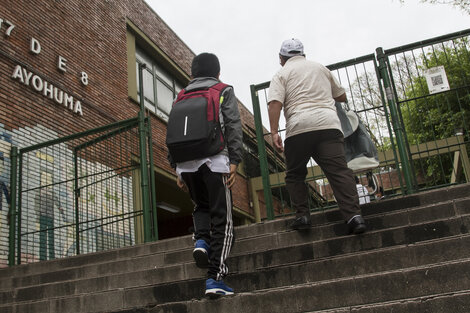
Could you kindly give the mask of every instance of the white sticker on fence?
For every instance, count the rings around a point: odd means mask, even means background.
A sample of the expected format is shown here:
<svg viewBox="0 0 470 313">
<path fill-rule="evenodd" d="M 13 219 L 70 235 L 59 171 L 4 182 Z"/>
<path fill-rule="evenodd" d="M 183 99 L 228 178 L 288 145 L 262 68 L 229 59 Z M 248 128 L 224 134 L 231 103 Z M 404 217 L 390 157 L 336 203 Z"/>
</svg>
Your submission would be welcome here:
<svg viewBox="0 0 470 313">
<path fill-rule="evenodd" d="M 431 94 L 444 91 L 450 89 L 445 70 L 443 66 L 439 66 L 424 70 L 424 74 L 428 87 L 430 95 Z"/>
</svg>

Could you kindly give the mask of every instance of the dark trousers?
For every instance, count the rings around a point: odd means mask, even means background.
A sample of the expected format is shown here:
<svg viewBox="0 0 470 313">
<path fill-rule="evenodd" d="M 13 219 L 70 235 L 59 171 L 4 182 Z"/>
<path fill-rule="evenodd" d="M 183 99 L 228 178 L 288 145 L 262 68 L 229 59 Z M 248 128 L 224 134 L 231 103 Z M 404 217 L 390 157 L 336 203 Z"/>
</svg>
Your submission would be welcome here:
<svg viewBox="0 0 470 313">
<path fill-rule="evenodd" d="M 306 166 L 311 156 L 321 168 L 325 174 L 330 184 L 339 207 L 342 216 L 345 221 L 349 221 L 354 215 L 360 214 L 358 195 L 352 170 L 347 167 L 344 150 L 344 138 L 342 134 L 339 130 L 330 129 L 326 130 L 313 131 L 292 136 L 285 140 L 285 153 L 287 170 L 286 177 L 286 187 L 290 195 L 293 206 L 296 210 L 298 216 L 310 214 L 308 206 L 308 190 L 305 180 L 307 174 L 307 170 Z"/>
<path fill-rule="evenodd" d="M 213 172 L 204 164 L 194 173 L 188 172 L 182 173 L 182 177 L 188 187 L 190 195 L 195 205 L 193 215 L 196 240 L 203 239 L 210 245 L 210 263 L 208 271 L 208 277 L 219 280 L 228 274 L 228 268 L 225 262 L 229 255 L 233 242 L 232 200 L 232 195 L 230 190 L 226 185 L 226 177 L 222 174 Z"/>
<path fill-rule="evenodd" d="M 49 251 L 49 259 L 51 260 L 55 258 L 54 228 L 54 222 L 53 218 L 47 216 L 41 215 L 40 218 L 40 242 L 39 253 L 40 255 L 39 260 L 47 260 L 46 256 L 47 254 L 47 247 Z"/>
</svg>

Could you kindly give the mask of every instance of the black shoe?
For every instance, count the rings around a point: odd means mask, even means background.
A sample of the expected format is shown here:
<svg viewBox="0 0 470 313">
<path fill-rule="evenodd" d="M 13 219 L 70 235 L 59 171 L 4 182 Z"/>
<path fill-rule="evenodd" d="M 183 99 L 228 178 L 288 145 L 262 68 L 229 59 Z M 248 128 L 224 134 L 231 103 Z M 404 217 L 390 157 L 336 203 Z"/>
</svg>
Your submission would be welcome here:
<svg viewBox="0 0 470 313">
<path fill-rule="evenodd" d="M 366 228 L 365 222 L 362 216 L 360 215 L 356 215 L 346 224 L 348 224 L 349 232 L 355 234 L 360 234 L 365 232 L 367 227 Z"/>
<path fill-rule="evenodd" d="M 304 216 L 306 215 L 299 217 L 298 217 L 293 220 L 288 226 L 289 229 L 298 230 L 302 230 L 311 228 L 311 221 L 310 216 Z"/>
</svg>

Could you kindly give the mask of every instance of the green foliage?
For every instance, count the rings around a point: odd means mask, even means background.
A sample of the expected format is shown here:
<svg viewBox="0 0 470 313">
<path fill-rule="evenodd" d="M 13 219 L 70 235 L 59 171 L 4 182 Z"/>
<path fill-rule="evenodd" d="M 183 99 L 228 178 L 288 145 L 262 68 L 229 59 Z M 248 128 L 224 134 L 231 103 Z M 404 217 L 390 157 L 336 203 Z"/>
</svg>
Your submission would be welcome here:
<svg viewBox="0 0 470 313">
<path fill-rule="evenodd" d="M 443 46 L 432 50 L 421 56 L 420 63 L 416 64 L 421 74 L 423 70 L 439 66 L 444 66 L 451 90 L 434 95 L 430 94 L 424 76 L 419 76 L 413 77 L 406 89 L 404 102 L 402 102 L 401 108 L 406 130 L 408 134 L 408 140 L 412 143 L 418 143 L 445 138 L 454 135 L 457 129 L 463 130 L 467 130 L 470 122 L 469 108 L 470 106 L 470 94 L 468 88 L 470 81 L 470 56 L 465 44 L 462 43 L 454 46 Z M 408 101 L 410 99 L 416 99 Z"/>
<path fill-rule="evenodd" d="M 406 64 L 416 68 L 416 73 L 406 82 L 400 106 L 409 144 L 419 144 L 446 138 L 453 136 L 459 131 L 467 132 L 470 125 L 470 54 L 467 40 L 461 39 L 446 44 L 442 44 L 430 47 L 419 57 L 414 59 L 414 64 Z M 448 156 L 430 158 L 425 161 L 426 165 L 420 164 L 417 169 L 428 178 L 432 177 L 435 182 L 444 183 L 450 175 L 452 170 L 452 158 Z M 424 70 L 439 66 L 444 66 L 451 90 L 435 94 L 429 94 L 427 83 L 423 74 Z"/>
<path fill-rule="evenodd" d="M 467 0 L 421 0 L 422 3 L 438 4 L 451 5 L 451 6 L 460 10 L 470 15 L 470 2 Z M 406 0 L 398 0 L 402 3 L 406 2 L 404 1 Z"/>
</svg>

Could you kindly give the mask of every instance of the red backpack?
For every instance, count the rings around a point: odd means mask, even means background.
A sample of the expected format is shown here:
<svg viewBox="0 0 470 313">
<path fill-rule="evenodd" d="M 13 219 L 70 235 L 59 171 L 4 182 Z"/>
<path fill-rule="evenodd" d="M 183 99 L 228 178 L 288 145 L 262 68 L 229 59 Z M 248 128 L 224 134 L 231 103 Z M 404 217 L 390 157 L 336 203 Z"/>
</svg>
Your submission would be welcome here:
<svg viewBox="0 0 470 313">
<path fill-rule="evenodd" d="M 210 87 L 188 91 L 184 89 L 180 91 L 174 103 L 170 113 L 167 128 L 166 144 L 173 162 L 182 162 L 215 155 L 224 149 L 225 143 L 219 119 L 220 100 L 223 90 L 230 86 L 222 83 L 218 83 Z"/>
</svg>

